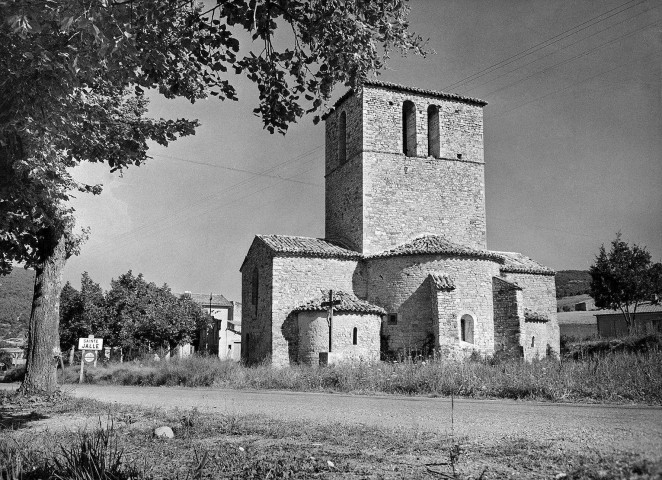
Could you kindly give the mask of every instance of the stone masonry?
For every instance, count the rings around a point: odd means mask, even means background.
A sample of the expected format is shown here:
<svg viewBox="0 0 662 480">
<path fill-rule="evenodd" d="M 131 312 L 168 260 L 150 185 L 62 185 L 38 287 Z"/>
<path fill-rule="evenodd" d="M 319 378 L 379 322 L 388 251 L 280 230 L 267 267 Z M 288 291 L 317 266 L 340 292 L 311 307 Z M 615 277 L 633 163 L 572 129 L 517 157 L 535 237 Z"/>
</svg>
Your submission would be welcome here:
<svg viewBox="0 0 662 480">
<path fill-rule="evenodd" d="M 339 314 L 333 339 L 339 343 L 334 358 L 356 361 L 376 359 L 379 351 L 409 355 L 437 351 L 444 356 L 461 357 L 476 352 L 485 356 L 504 351 L 530 360 L 559 353 L 559 330 L 556 316 L 554 272 L 519 253 L 487 251 L 482 109 L 486 103 L 480 100 L 379 82 L 366 82 L 361 91 L 345 93 L 326 117 L 325 239 L 271 235 L 256 236 L 242 265 L 243 359 L 248 363 L 271 361 L 275 366 L 296 363 L 314 364 L 328 346 L 328 325 L 319 292 L 342 292 L 345 311 Z"/>
</svg>

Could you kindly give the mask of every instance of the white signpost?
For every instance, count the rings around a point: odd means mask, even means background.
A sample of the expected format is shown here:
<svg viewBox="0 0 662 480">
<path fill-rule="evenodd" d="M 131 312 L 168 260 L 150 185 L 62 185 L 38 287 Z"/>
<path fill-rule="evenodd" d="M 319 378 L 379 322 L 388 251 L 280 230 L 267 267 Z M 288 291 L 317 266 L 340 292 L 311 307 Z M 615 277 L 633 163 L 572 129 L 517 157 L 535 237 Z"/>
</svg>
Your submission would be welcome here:
<svg viewBox="0 0 662 480">
<path fill-rule="evenodd" d="M 81 358 L 81 365 L 80 370 L 79 383 L 83 383 L 84 373 L 84 363 L 93 363 L 96 368 L 97 352 L 103 349 L 103 338 L 96 338 L 92 335 L 90 335 L 86 338 L 79 338 L 78 348 L 82 351 Z"/>
</svg>

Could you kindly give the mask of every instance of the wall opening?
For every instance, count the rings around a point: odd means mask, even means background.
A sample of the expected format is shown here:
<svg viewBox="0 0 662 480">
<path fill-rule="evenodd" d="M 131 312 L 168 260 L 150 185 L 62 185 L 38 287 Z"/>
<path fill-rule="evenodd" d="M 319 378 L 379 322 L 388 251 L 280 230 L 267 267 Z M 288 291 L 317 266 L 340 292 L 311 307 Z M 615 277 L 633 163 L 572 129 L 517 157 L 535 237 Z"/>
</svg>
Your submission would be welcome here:
<svg viewBox="0 0 662 480">
<path fill-rule="evenodd" d="M 256 314 L 257 312 L 258 299 L 259 279 L 259 273 L 257 267 L 253 271 L 251 285 L 251 302 L 255 309 Z"/>
<path fill-rule="evenodd" d="M 416 121 L 416 109 L 414 103 L 410 101 L 405 101 L 403 104 L 402 129 L 403 133 L 403 153 L 407 156 L 413 157 L 417 155 Z"/>
<path fill-rule="evenodd" d="M 388 324 L 391 325 L 397 325 L 398 323 L 398 317 L 397 313 L 389 313 L 388 316 Z"/>
<path fill-rule="evenodd" d="M 468 343 L 474 343 L 474 320 L 472 316 L 468 314 L 466 314 L 461 317 L 460 322 L 460 326 L 461 340 Z"/>
<path fill-rule="evenodd" d="M 338 134 L 338 152 L 339 162 L 342 166 L 347 160 L 346 142 L 347 138 L 346 119 L 346 113 L 342 112 L 339 119 Z"/>
<path fill-rule="evenodd" d="M 357 327 L 355 327 L 353 328 L 352 339 L 353 345 L 357 345 Z"/>
<path fill-rule="evenodd" d="M 440 158 L 440 141 L 439 118 L 439 107 L 435 105 L 430 105 L 427 110 L 428 120 L 428 155 L 436 158 Z"/>
<path fill-rule="evenodd" d="M 533 348 L 535 344 L 535 336 L 532 336 L 531 343 L 531 347 Z"/>
</svg>

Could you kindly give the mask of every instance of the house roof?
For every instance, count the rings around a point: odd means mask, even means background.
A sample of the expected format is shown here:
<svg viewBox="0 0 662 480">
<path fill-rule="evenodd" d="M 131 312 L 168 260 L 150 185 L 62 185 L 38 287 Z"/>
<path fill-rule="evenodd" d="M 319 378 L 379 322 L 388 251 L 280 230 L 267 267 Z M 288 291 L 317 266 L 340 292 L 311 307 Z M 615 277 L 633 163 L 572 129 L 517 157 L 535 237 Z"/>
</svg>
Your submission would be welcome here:
<svg viewBox="0 0 662 480">
<path fill-rule="evenodd" d="M 361 254 L 355 251 L 347 249 L 327 240 L 317 238 L 281 235 L 256 235 L 265 245 L 275 253 L 284 255 L 297 256 L 306 256 L 336 258 L 361 259 Z"/>
<path fill-rule="evenodd" d="M 447 274 L 438 272 L 431 272 L 429 275 L 430 280 L 437 290 L 455 290 L 455 285 L 452 279 Z"/>
<path fill-rule="evenodd" d="M 496 260 L 503 263 L 503 257 L 496 252 L 475 249 L 450 242 L 445 237 L 437 235 L 425 235 L 389 250 L 368 256 L 365 258 L 379 258 L 408 255 L 430 255 L 434 254 L 453 255 Z"/>
<path fill-rule="evenodd" d="M 555 271 L 540 264 L 520 253 L 514 252 L 504 252 L 495 251 L 491 252 L 502 257 L 505 261 L 504 265 L 500 268 L 501 272 L 508 273 L 525 273 L 545 275 L 555 275 Z"/>
<path fill-rule="evenodd" d="M 386 311 L 382 308 L 360 299 L 353 294 L 341 291 L 334 291 L 334 300 L 338 300 L 341 302 L 336 306 L 334 306 L 334 311 L 340 312 L 373 314 L 380 315 L 385 315 Z M 297 307 L 293 310 L 294 312 L 309 311 L 326 311 L 327 307 L 321 304 L 328 301 L 328 293 L 325 291 L 320 291 L 320 295 Z"/>
<path fill-rule="evenodd" d="M 212 307 L 232 307 L 233 303 L 225 298 L 222 294 L 211 294 L 211 303 Z M 210 294 L 204 293 L 184 293 L 189 295 L 192 300 L 199 304 L 203 306 L 208 306 L 210 302 Z"/>
<path fill-rule="evenodd" d="M 637 306 L 636 314 L 643 313 L 662 313 L 662 304 L 660 303 L 645 302 Z M 612 315 L 616 315 L 620 316 L 623 313 L 619 310 L 599 310 L 597 311 L 592 311 L 591 313 L 596 316 Z"/>
</svg>

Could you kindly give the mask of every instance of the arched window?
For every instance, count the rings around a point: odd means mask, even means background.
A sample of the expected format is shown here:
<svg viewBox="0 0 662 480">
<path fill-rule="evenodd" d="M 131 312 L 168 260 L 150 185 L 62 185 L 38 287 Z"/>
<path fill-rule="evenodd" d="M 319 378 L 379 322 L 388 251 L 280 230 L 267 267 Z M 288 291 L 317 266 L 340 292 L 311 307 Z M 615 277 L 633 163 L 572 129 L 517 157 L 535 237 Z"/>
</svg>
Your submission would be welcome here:
<svg viewBox="0 0 662 480">
<path fill-rule="evenodd" d="M 403 153 L 407 156 L 417 156 L 416 124 L 416 111 L 414 103 L 410 101 L 405 101 L 403 104 L 402 129 L 403 133 Z"/>
<path fill-rule="evenodd" d="M 460 324 L 460 328 L 461 340 L 468 343 L 474 343 L 474 320 L 472 316 L 468 314 L 466 314 L 461 317 Z"/>
<path fill-rule="evenodd" d="M 353 345 L 357 345 L 357 327 L 354 327 L 353 330 L 352 337 Z"/>
<path fill-rule="evenodd" d="M 532 336 L 531 343 L 531 347 L 533 348 L 535 344 L 535 336 Z"/>
<path fill-rule="evenodd" d="M 338 153 L 339 161 L 340 165 L 345 164 L 347 160 L 346 143 L 347 135 L 346 128 L 346 113 L 342 112 L 339 119 L 338 134 Z"/>
<path fill-rule="evenodd" d="M 257 313 L 258 298 L 259 280 L 259 275 L 258 270 L 256 267 L 253 271 L 251 285 L 251 302 L 254 307 Z"/>
<path fill-rule="evenodd" d="M 435 105 L 430 105 L 427 110 L 428 120 L 428 155 L 436 158 L 440 158 L 440 141 L 439 118 L 439 108 Z"/>
</svg>

